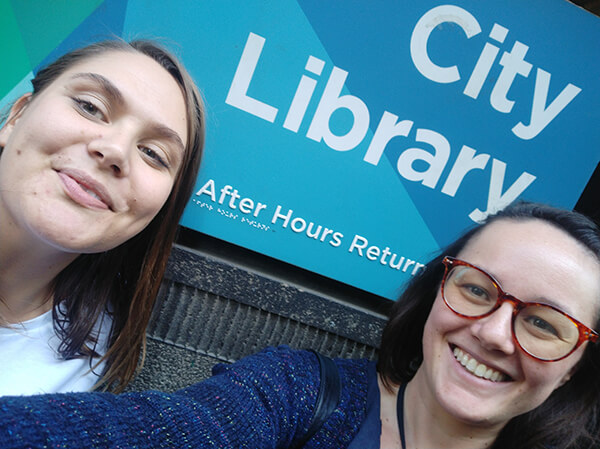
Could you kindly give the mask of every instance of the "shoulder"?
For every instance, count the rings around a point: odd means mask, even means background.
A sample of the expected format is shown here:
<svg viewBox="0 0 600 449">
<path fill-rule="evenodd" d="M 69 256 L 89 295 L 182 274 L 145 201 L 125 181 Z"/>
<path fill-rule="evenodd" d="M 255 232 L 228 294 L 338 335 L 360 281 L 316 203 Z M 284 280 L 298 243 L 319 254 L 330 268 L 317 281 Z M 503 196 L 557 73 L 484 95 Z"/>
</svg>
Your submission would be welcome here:
<svg viewBox="0 0 600 449">
<path fill-rule="evenodd" d="M 0 370 L 0 395 L 29 395 L 33 394 L 82 391 L 89 391 L 98 380 L 100 374 L 104 368 L 104 362 L 90 370 L 94 362 L 87 357 L 81 357 L 66 359 L 60 355 L 59 350 L 62 340 L 56 333 L 53 323 L 53 315 L 51 310 L 40 316 L 14 327 L 0 329 L 0 359 L 11 366 L 10 370 Z M 97 324 L 97 332 L 92 335 L 97 341 L 95 348 L 101 356 L 106 352 L 106 348 L 111 321 L 108 316 Z"/>
</svg>

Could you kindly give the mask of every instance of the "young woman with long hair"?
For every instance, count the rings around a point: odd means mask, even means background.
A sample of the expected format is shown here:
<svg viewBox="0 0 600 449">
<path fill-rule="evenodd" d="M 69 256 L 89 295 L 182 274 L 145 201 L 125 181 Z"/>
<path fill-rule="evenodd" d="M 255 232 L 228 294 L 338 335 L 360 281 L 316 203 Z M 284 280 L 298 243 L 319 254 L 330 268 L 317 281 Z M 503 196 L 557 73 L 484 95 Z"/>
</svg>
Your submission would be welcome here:
<svg viewBox="0 0 600 449">
<path fill-rule="evenodd" d="M 195 182 L 204 142 L 204 115 L 201 97 L 191 77 L 173 55 L 151 41 L 111 41 L 100 42 L 69 52 L 38 72 L 32 81 L 33 91 L 16 100 L 0 129 L 0 359 L 0 394 L 21 394 L 88 390 L 93 387 L 120 391 L 131 380 L 145 347 L 145 332 L 180 219 Z"/>
</svg>

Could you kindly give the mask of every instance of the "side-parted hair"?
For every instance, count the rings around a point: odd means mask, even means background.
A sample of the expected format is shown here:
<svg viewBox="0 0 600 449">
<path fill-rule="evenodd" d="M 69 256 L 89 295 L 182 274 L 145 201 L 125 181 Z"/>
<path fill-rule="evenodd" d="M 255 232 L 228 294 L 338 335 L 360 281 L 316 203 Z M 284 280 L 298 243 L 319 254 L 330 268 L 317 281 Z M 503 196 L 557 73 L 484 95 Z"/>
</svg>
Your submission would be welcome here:
<svg viewBox="0 0 600 449">
<path fill-rule="evenodd" d="M 501 220 L 525 221 L 532 220 L 541 220 L 554 226 L 576 239 L 600 261 L 600 230 L 596 224 L 581 214 L 536 203 L 518 202 L 490 217 L 480 226 L 472 228 L 443 250 L 432 260 L 408 283 L 407 287 L 390 311 L 390 317 L 382 335 L 377 368 L 387 386 L 405 383 L 411 380 L 423 361 L 422 344 L 424 327 L 440 287 L 444 271 L 442 260 L 445 255 L 457 256 L 470 240 L 491 223 Z M 491 449 L 546 449 L 573 449 L 598 447 L 600 426 L 600 344 L 588 343 L 574 374 L 569 381 L 554 391 L 546 401 L 536 408 L 509 421 L 495 441 Z M 593 329 L 600 329 L 600 317 L 598 317 Z M 600 297 L 597 305 L 600 312 Z"/>
<path fill-rule="evenodd" d="M 162 208 L 144 230 L 119 246 L 101 253 L 80 255 L 55 278 L 53 284 L 53 318 L 55 330 L 61 338 L 60 355 L 66 359 L 96 356 L 96 340 L 93 330 L 104 313 L 111 314 L 113 322 L 109 340 L 109 349 L 103 357 L 106 367 L 96 387 L 117 392 L 121 391 L 132 378 L 145 355 L 145 332 L 166 266 L 171 247 L 176 235 L 178 223 L 192 191 L 198 171 L 204 143 L 204 108 L 201 96 L 194 82 L 181 63 L 170 53 L 152 41 L 138 40 L 129 43 L 121 40 L 109 40 L 100 42 L 69 52 L 38 72 L 32 81 L 33 89 L 32 99 L 72 66 L 94 57 L 111 52 L 134 52 L 148 56 L 162 66 L 177 82 L 185 98 L 187 123 L 187 139 L 184 156 L 175 178 L 171 193 Z"/>
</svg>

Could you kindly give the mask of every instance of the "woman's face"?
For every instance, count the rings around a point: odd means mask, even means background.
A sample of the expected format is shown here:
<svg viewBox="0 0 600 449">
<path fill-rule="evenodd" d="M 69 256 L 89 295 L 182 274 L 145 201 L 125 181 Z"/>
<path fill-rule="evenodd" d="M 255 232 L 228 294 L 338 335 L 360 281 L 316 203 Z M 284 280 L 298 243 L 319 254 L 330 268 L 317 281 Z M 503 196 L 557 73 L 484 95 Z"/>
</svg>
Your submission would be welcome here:
<svg viewBox="0 0 600 449">
<path fill-rule="evenodd" d="M 424 361 L 415 379 L 424 380 L 425 390 L 434 403 L 441 406 L 446 412 L 464 422 L 477 425 L 501 426 L 514 417 L 538 406 L 557 388 L 567 381 L 581 357 L 586 343 L 565 359 L 553 362 L 543 362 L 526 355 L 514 342 L 511 329 L 512 305 L 506 302 L 491 315 L 477 320 L 468 320 L 457 315 L 447 307 L 439 291 L 424 329 L 423 344 Z M 568 234 L 543 221 L 534 219 L 522 222 L 505 219 L 490 224 L 471 240 L 457 257 L 481 268 L 496 278 L 504 290 L 523 301 L 552 304 L 592 328 L 599 313 L 600 284 L 600 263 L 590 252 Z M 466 362 L 471 361 L 471 372 L 458 362 L 454 354 L 455 347 L 468 356 Z M 493 381 L 480 376 L 489 369 L 501 378 Z"/>
<path fill-rule="evenodd" d="M 168 198 L 184 154 L 184 143 L 188 137 L 185 101 L 181 89 L 169 73 L 151 58 L 139 53 L 120 51 L 109 51 L 82 61 L 69 68 L 34 98 L 23 98 L 16 103 L 7 122 L 0 132 L 0 146 L 5 147 L 0 159 L 0 214 L 4 214 L 3 224 L 33 235 L 35 240 L 65 252 L 92 253 L 114 248 L 138 233 L 153 219 Z"/>
</svg>

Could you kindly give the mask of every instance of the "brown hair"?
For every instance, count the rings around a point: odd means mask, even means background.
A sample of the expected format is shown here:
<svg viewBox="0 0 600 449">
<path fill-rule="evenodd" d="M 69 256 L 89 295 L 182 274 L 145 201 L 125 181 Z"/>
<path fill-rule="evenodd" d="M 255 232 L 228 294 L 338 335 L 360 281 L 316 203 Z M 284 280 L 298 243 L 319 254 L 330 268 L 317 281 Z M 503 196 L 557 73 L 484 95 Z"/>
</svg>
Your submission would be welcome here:
<svg viewBox="0 0 600 449">
<path fill-rule="evenodd" d="M 119 246 L 101 253 L 80 255 L 53 280 L 53 312 L 54 327 L 61 338 L 60 353 L 65 359 L 88 357 L 97 356 L 94 328 L 105 313 L 111 314 L 113 320 L 108 350 L 102 359 L 106 361 L 106 367 L 97 386 L 115 391 L 121 391 L 132 378 L 145 353 L 145 332 L 165 269 L 168 258 L 178 227 L 178 223 L 192 191 L 198 171 L 204 142 L 204 109 L 202 99 L 191 77 L 174 56 L 153 42 L 145 40 L 131 41 L 110 40 L 100 42 L 69 52 L 38 72 L 32 81 L 34 98 L 72 65 L 110 51 L 137 52 L 152 58 L 171 74 L 180 87 L 185 98 L 187 118 L 187 139 L 184 157 L 175 179 L 170 195 L 161 209 L 144 230 Z"/>
<path fill-rule="evenodd" d="M 521 221 L 539 219 L 555 226 L 573 237 L 594 254 L 600 262 L 600 230 L 593 222 L 581 214 L 540 204 L 519 202 L 488 218 L 483 225 L 469 230 L 457 240 L 441 251 L 409 284 L 390 312 L 390 318 L 383 332 L 377 368 L 388 388 L 391 383 L 402 384 L 411 380 L 423 360 L 422 341 L 425 324 L 437 294 L 444 272 L 442 261 L 444 255 L 457 256 L 470 240 L 489 224 L 498 220 L 512 220 Z M 547 400 L 535 409 L 514 418 L 503 428 L 491 449 L 541 449 L 550 447 L 560 449 L 590 447 L 599 443 L 600 415 L 600 344 L 588 343 L 575 373 L 569 381 L 553 392 Z M 593 327 L 600 329 L 600 316 Z"/>
</svg>

